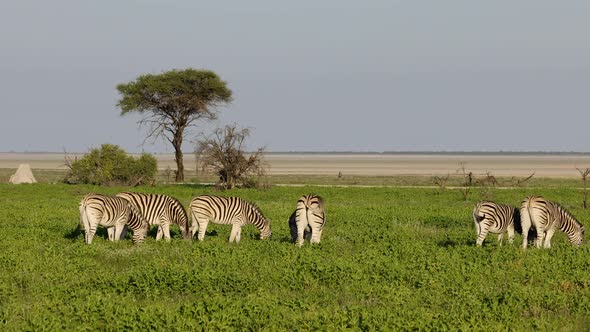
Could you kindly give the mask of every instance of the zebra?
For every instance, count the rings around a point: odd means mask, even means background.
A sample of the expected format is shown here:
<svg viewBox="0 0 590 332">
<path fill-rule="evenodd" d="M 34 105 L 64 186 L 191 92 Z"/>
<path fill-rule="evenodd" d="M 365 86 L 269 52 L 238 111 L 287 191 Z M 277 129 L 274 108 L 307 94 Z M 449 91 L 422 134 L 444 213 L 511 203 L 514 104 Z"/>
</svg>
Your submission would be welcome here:
<svg viewBox="0 0 590 332">
<path fill-rule="evenodd" d="M 537 248 L 551 248 L 551 239 L 557 229 L 562 230 L 568 237 L 570 243 L 576 246 L 580 246 L 583 242 L 584 226 L 572 216 L 570 212 L 565 209 L 557 203 L 549 201 L 540 196 L 529 196 L 523 200 L 521 208 L 521 213 L 523 233 L 523 249 L 527 248 L 527 237 L 528 229 L 532 227 L 535 229 L 537 234 L 534 242 Z"/>
<path fill-rule="evenodd" d="M 304 238 L 310 240 L 311 243 L 320 243 L 323 228 L 325 224 L 326 218 L 323 198 L 314 194 L 300 196 L 295 210 L 289 218 L 289 224 L 291 232 L 292 241 L 299 246 L 302 246 L 304 242 Z"/>
<path fill-rule="evenodd" d="M 270 238 L 272 234 L 269 221 L 263 215 L 259 208 L 252 204 L 238 197 L 225 197 L 210 195 L 201 195 L 192 199 L 189 210 L 190 209 L 192 216 L 191 234 L 194 235 L 198 231 L 198 240 L 203 242 L 209 221 L 219 224 L 231 224 L 232 228 L 229 241 L 239 243 L 241 238 L 241 227 L 247 224 L 252 224 L 260 230 L 260 239 Z"/>
<path fill-rule="evenodd" d="M 138 193 L 132 192 L 123 192 L 116 195 L 127 200 L 135 206 L 144 216 L 150 225 L 158 225 L 158 229 L 156 237 L 157 241 L 164 237 L 166 241 L 170 241 L 170 224 L 176 224 L 179 226 L 183 239 L 190 239 L 191 235 L 189 231 L 189 226 L 187 213 L 180 202 L 176 199 L 167 195 Z"/>
<path fill-rule="evenodd" d="M 477 236 L 476 245 L 481 247 L 488 233 L 498 234 L 498 241 L 501 246 L 502 244 L 503 237 L 505 232 L 508 234 L 508 240 L 511 245 L 513 242 L 515 230 L 515 226 L 519 221 L 519 210 L 515 207 L 503 204 L 499 204 L 491 201 L 482 201 L 477 203 L 473 210 L 473 217 Z"/>
<path fill-rule="evenodd" d="M 107 227 L 109 240 L 116 241 L 122 238 L 123 231 L 126 225 L 133 230 L 133 241 L 135 244 L 142 243 L 147 235 L 148 223 L 137 209 L 125 199 L 119 197 L 90 193 L 83 197 L 79 205 L 80 217 L 80 223 L 84 229 L 85 235 L 85 243 L 91 244 L 98 225 Z"/>
</svg>

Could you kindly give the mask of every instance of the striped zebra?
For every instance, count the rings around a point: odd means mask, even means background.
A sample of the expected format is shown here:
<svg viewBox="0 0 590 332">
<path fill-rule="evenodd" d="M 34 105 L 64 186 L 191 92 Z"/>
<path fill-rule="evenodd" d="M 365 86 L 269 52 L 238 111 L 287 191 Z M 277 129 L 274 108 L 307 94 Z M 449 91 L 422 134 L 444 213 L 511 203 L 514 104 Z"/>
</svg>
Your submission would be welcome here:
<svg viewBox="0 0 590 332">
<path fill-rule="evenodd" d="M 252 224 L 260 230 L 260 239 L 270 238 L 272 233 L 270 227 L 270 223 L 256 206 L 238 197 L 224 197 L 209 195 L 201 195 L 194 198 L 190 204 L 190 209 L 192 216 L 192 221 L 191 232 L 193 236 L 198 231 L 198 240 L 203 241 L 209 221 L 218 224 L 231 224 L 232 228 L 229 242 L 240 242 L 242 225 Z"/>
<path fill-rule="evenodd" d="M 80 216 L 80 223 L 84 229 L 85 235 L 85 243 L 91 244 L 98 225 L 108 228 L 109 240 L 114 241 L 119 240 L 126 225 L 133 230 L 133 243 L 143 243 L 148 230 L 148 223 L 137 209 L 125 199 L 118 197 L 91 193 L 86 195 L 81 201 L 79 206 Z"/>
<path fill-rule="evenodd" d="M 519 210 L 514 207 L 489 201 L 480 201 L 475 207 L 473 211 L 473 217 L 477 236 L 476 245 L 481 247 L 488 233 L 498 234 L 498 241 L 501 246 L 504 233 L 508 233 L 508 240 L 511 245 L 513 242 L 515 230 L 515 224 L 519 222 Z"/>
<path fill-rule="evenodd" d="M 123 192 L 116 195 L 129 201 L 142 213 L 150 225 L 158 225 L 156 240 L 160 240 L 163 236 L 166 241 L 170 241 L 170 224 L 176 224 L 179 226 L 183 239 L 190 239 L 191 235 L 189 229 L 188 217 L 186 211 L 178 200 L 167 195 L 127 192 Z"/>
<path fill-rule="evenodd" d="M 523 200 L 521 208 L 521 214 L 523 233 L 523 250 L 527 247 L 527 240 L 528 229 L 532 227 L 536 230 L 536 234 L 535 244 L 537 248 L 551 248 L 551 239 L 557 229 L 562 230 L 568 237 L 571 244 L 578 246 L 582 244 L 584 232 L 584 226 L 578 221 L 570 213 L 557 203 L 549 201 L 540 196 L 529 196 Z"/>
<path fill-rule="evenodd" d="M 298 200 L 296 209 L 289 218 L 289 224 L 291 232 L 292 241 L 299 246 L 302 246 L 304 242 L 304 238 L 310 240 L 311 243 L 320 243 L 322 231 L 325 224 L 326 218 L 323 199 L 317 195 L 312 194 L 308 195 L 304 195 Z"/>
</svg>

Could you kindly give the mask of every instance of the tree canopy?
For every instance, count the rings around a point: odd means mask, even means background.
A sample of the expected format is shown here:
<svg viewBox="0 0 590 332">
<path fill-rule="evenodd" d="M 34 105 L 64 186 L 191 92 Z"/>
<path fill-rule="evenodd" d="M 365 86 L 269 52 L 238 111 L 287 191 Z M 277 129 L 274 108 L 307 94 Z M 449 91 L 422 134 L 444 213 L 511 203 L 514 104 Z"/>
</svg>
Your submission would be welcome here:
<svg viewBox="0 0 590 332">
<path fill-rule="evenodd" d="M 162 137 L 172 144 L 175 150 L 175 157 L 177 165 L 176 181 L 184 181 L 182 154 L 181 148 L 186 129 L 200 119 L 209 120 L 215 119 L 217 115 L 214 108 L 232 102 L 232 92 L 214 71 L 189 68 L 184 70 L 173 70 L 158 74 L 148 74 L 140 76 L 134 81 L 116 86 L 121 96 L 117 105 L 121 110 L 121 116 L 134 111 L 144 115 L 139 124 L 149 126 L 148 138 Z"/>
</svg>

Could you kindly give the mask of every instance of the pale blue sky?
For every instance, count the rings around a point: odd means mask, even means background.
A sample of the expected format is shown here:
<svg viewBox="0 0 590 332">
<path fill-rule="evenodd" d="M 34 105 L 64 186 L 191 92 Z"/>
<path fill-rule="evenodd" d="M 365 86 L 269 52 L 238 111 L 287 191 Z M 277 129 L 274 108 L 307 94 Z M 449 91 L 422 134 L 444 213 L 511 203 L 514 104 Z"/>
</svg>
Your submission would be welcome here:
<svg viewBox="0 0 590 332">
<path fill-rule="evenodd" d="M 14 0 L 0 2 L 0 151 L 83 151 L 107 142 L 117 144 L 130 151 L 171 152 L 172 148 L 163 143 L 141 145 L 146 131 L 138 131 L 137 117 L 121 117 L 116 107 L 118 96 L 115 86 L 143 74 L 190 67 L 211 69 L 227 81 L 235 96 L 233 104 L 220 110 L 220 119 L 195 130 L 206 130 L 232 122 L 253 128 L 249 147 L 266 146 L 269 151 L 455 151 L 466 150 L 489 151 L 590 151 L 590 1 L 509 0 L 385 1 L 163 1 Z M 190 151 L 194 148 L 186 143 L 183 150 Z"/>
</svg>

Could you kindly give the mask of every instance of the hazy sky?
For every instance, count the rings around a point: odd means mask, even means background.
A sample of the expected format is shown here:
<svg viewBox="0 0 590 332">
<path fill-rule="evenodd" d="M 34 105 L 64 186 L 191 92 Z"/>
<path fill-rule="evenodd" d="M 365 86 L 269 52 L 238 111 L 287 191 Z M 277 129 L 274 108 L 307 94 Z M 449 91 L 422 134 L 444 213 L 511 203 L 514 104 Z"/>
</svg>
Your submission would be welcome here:
<svg viewBox="0 0 590 332">
<path fill-rule="evenodd" d="M 114 86 L 145 74 L 189 67 L 210 69 L 218 73 L 234 93 L 234 103 L 219 110 L 221 119 L 195 129 L 207 131 L 234 122 L 253 129 L 249 147 L 266 146 L 268 151 L 353 151 L 496 150 L 590 151 L 590 0 L 519 0 L 345 1 L 339 0 L 259 1 L 169 1 L 9 0 L 0 2 L 0 151 L 56 151 L 83 152 L 107 142 L 120 145 L 129 151 L 172 152 L 172 148 L 161 142 L 142 145 L 145 132 L 137 129 L 137 116 L 121 117 L 116 105 L 119 96 Z M 185 144 L 184 150 L 192 151 L 192 144 Z"/>
</svg>

